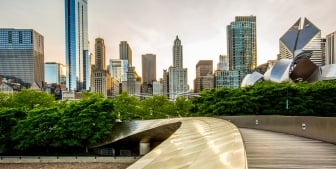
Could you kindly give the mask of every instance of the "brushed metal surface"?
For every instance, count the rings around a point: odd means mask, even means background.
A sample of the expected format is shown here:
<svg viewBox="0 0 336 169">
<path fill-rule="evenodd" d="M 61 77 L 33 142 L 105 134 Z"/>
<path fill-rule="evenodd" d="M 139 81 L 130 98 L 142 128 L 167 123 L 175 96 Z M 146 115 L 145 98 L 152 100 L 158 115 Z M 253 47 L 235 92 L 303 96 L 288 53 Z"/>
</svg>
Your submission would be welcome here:
<svg viewBox="0 0 336 169">
<path fill-rule="evenodd" d="M 243 141 L 238 128 L 230 122 L 220 119 L 203 117 L 201 118 L 182 118 L 140 121 L 129 122 L 120 124 L 109 139 L 103 143 L 94 147 L 104 146 L 115 141 L 129 139 L 136 140 L 142 143 L 164 136 L 169 131 L 172 133 L 160 144 L 129 167 L 129 169 L 138 169 L 142 168 L 151 169 L 171 169 L 176 168 L 203 169 L 247 169 L 247 160 Z"/>
<path fill-rule="evenodd" d="M 218 119 L 212 118 L 183 118 L 181 119 L 174 119 L 181 122 L 180 128 L 168 138 L 158 146 L 135 163 L 128 168 L 131 169 L 137 169 L 141 168 L 152 169 L 168 169 L 177 168 L 200 169 L 207 169 L 209 168 L 214 169 L 218 168 L 223 169 L 227 168 L 234 169 L 248 169 L 245 151 L 242 139 L 238 129 L 232 123 Z"/>
</svg>

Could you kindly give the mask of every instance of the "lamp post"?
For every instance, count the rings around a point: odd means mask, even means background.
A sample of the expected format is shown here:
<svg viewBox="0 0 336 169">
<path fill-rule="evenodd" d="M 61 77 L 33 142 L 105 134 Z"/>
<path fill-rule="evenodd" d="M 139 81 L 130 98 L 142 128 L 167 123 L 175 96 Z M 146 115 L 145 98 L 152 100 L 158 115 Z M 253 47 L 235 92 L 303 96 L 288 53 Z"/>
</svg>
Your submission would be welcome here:
<svg viewBox="0 0 336 169">
<path fill-rule="evenodd" d="M 289 103 L 288 92 L 288 85 L 286 89 L 287 92 L 285 93 L 287 93 L 286 98 L 286 112 L 288 116 L 289 107 Z"/>
</svg>

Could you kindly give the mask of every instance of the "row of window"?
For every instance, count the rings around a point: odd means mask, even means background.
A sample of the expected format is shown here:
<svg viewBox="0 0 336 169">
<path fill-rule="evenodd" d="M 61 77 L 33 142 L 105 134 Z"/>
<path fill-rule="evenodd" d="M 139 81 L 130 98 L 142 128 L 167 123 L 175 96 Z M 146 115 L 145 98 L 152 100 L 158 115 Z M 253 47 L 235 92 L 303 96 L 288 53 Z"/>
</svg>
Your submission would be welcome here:
<svg viewBox="0 0 336 169">
<path fill-rule="evenodd" d="M 5 42 L 4 38 L 5 39 L 7 39 L 7 41 L 8 44 L 17 43 L 21 44 L 24 43 L 28 43 L 32 44 L 33 42 L 33 32 L 31 31 L 7 31 L 7 38 L 6 37 L 4 32 L 2 32 L 0 33 L 0 37 L 2 42 Z"/>
</svg>

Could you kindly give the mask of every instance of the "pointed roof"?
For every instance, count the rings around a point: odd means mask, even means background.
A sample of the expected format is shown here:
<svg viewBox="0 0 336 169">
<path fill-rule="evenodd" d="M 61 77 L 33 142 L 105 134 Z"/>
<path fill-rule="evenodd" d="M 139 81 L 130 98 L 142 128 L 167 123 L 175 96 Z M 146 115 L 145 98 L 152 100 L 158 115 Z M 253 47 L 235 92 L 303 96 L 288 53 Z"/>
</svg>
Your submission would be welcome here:
<svg viewBox="0 0 336 169">
<path fill-rule="evenodd" d="M 295 23 L 280 39 L 280 41 L 284 43 L 289 50 L 290 50 L 293 54 L 295 50 L 303 49 L 320 31 L 320 29 L 318 28 L 306 18 L 304 20 L 303 26 L 301 29 L 301 18 L 299 18 Z"/>
<path fill-rule="evenodd" d="M 174 45 L 180 46 L 181 44 L 181 42 L 179 38 L 178 39 L 178 35 L 177 34 L 175 41 L 174 40 Z"/>
<path fill-rule="evenodd" d="M 322 31 L 318 28 L 306 18 L 305 18 L 302 30 L 299 33 L 298 41 L 297 42 L 296 49 L 303 49 L 319 32 L 321 32 Z"/>
<path fill-rule="evenodd" d="M 291 27 L 280 39 L 292 53 L 294 53 L 296 46 L 296 41 L 298 37 L 301 25 L 301 18 L 299 18 Z"/>
</svg>

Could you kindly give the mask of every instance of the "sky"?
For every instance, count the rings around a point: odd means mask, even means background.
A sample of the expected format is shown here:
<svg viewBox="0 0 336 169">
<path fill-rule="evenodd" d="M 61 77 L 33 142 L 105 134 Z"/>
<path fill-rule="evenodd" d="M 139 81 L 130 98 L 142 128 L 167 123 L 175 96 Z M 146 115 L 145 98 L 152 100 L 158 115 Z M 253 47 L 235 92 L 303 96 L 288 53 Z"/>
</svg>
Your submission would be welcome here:
<svg viewBox="0 0 336 169">
<path fill-rule="evenodd" d="M 173 64 L 172 55 L 173 42 L 178 34 L 183 46 L 183 57 L 184 67 L 188 69 L 188 83 L 193 89 L 193 80 L 196 76 L 195 69 L 198 60 L 213 60 L 215 70 L 219 59 L 219 55 L 227 55 L 227 46 L 226 27 L 238 16 L 248 16 L 253 15 L 257 17 L 257 65 L 261 64 L 274 59 L 279 52 L 279 38 L 301 17 L 306 17 L 320 29 L 323 36 L 336 31 L 335 0 L 88 0 L 88 22 L 90 50 L 94 54 L 94 39 L 100 37 L 105 40 L 107 60 L 119 58 L 119 41 L 128 41 L 133 53 L 133 64 L 141 77 L 141 55 L 148 53 L 156 54 L 157 68 L 157 79 L 162 78 L 163 69 L 167 69 Z M 44 38 L 45 62 L 57 62 L 65 64 L 65 42 L 64 11 L 64 0 L 0 0 L 0 27 L 7 28 L 16 28 L 33 29 L 42 34 Z"/>
</svg>

